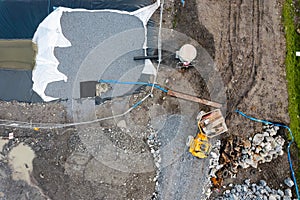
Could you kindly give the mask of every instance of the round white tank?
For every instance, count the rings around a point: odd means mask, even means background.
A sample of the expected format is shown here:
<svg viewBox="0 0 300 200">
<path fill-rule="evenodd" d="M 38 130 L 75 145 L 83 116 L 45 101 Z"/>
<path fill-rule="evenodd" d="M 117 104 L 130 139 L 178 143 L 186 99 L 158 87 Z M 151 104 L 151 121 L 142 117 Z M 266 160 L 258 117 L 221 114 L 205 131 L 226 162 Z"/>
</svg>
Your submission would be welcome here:
<svg viewBox="0 0 300 200">
<path fill-rule="evenodd" d="M 190 63 L 191 62 L 196 58 L 197 52 L 196 48 L 192 45 L 190 44 L 186 44 L 182 46 L 179 51 L 176 52 L 176 57 L 178 57 L 179 58 L 181 62 L 186 62 Z"/>
</svg>

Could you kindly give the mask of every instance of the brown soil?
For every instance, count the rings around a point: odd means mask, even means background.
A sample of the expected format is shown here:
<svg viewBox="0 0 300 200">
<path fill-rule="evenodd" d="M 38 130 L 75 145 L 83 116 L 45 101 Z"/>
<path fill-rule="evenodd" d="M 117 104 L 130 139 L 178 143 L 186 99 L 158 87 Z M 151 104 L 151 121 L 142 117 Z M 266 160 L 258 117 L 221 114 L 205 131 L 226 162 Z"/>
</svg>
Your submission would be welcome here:
<svg viewBox="0 0 300 200">
<path fill-rule="evenodd" d="M 174 20 L 178 20 L 176 29 L 177 29 L 196 39 L 203 46 L 204 46 L 214 59 L 217 67 L 222 75 L 223 81 L 227 89 L 227 114 L 226 121 L 229 128 L 227 135 L 233 134 L 245 138 L 261 129 L 261 124 L 246 119 L 236 114 L 233 110 L 238 109 L 252 116 L 262 119 L 289 124 L 289 119 L 287 108 L 288 107 L 284 60 L 285 56 L 285 41 L 281 16 L 282 5 L 283 1 L 233 1 L 200 0 L 196 1 L 187 1 L 185 7 L 181 7 L 179 4 L 175 6 L 175 16 Z M 282 187 L 284 178 L 290 177 L 289 167 L 286 153 L 285 155 L 270 163 L 261 165 L 258 170 L 249 169 L 240 171 L 235 179 L 225 180 L 224 184 L 233 183 L 240 183 L 248 177 L 254 182 L 264 178 L 271 187 L 278 188 Z M 298 161 L 296 147 L 292 148 L 295 169 L 296 171 Z M 198 12 L 193 11 L 195 6 Z M 214 47 L 206 47 L 211 44 Z"/>
</svg>

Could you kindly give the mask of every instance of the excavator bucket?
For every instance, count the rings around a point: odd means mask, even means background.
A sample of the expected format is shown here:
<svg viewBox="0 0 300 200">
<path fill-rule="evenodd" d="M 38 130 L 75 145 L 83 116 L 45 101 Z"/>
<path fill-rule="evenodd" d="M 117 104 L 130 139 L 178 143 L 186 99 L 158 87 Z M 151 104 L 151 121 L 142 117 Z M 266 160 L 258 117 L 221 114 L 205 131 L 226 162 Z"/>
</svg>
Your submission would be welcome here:
<svg viewBox="0 0 300 200">
<path fill-rule="evenodd" d="M 202 129 L 204 133 L 208 138 L 212 138 L 223 133 L 227 131 L 228 129 L 226 125 L 225 120 L 220 109 L 216 109 L 207 113 L 206 113 L 202 111 L 199 113 L 197 118 L 198 120 L 198 125 L 199 129 Z"/>
</svg>

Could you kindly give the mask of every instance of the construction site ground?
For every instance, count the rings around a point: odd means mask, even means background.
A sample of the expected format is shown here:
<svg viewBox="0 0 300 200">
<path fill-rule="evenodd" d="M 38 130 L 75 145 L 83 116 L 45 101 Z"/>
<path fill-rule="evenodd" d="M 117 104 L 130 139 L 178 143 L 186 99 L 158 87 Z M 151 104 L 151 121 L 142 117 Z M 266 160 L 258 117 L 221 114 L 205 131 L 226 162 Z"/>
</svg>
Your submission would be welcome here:
<svg viewBox="0 0 300 200">
<path fill-rule="evenodd" d="M 12 140 L 1 140 L 0 165 L 0 199 L 151 199 L 156 191 L 159 199 L 204 199 L 209 180 L 208 176 L 209 159 L 200 160 L 190 155 L 184 141 L 188 135 L 196 135 L 197 131 L 196 116 L 200 110 L 210 111 L 210 107 L 168 96 L 159 90 L 154 90 L 153 96 L 144 101 L 140 106 L 124 116 L 84 126 L 73 126 L 65 128 L 41 129 L 37 131 L 32 128 L 13 128 L 0 126 L 0 134 L 6 138 L 10 132 L 16 137 Z M 238 109 L 254 117 L 289 124 L 287 88 L 285 74 L 285 39 L 281 16 L 283 0 L 245 1 L 196 0 L 186 1 L 184 8 L 180 1 L 165 0 L 162 28 L 175 30 L 193 39 L 204 48 L 213 60 L 222 81 L 222 86 L 226 91 L 224 108 L 228 132 L 216 139 L 224 139 L 232 135 L 245 139 L 260 131 L 263 125 L 244 118 L 234 111 Z M 17 102 L 0 102 L 0 115 L 1 119 L 31 122 L 54 123 L 68 123 L 73 121 L 73 116 L 63 102 L 30 104 Z M 175 58 L 167 52 L 163 52 L 163 61 L 156 80 L 162 86 L 198 96 L 202 98 L 210 99 L 210 92 L 203 78 L 195 66 L 185 70 L 179 70 Z M 286 150 L 284 155 L 269 163 L 261 164 L 256 168 L 241 169 L 235 178 L 224 179 L 224 185 L 241 183 L 249 177 L 253 183 L 264 178 L 270 187 L 277 189 L 282 187 L 284 179 L 290 176 Z M 96 116 L 100 118 L 119 114 L 148 94 L 150 88 L 139 91 L 140 93 L 108 101 L 96 107 Z M 30 146 L 35 154 L 32 167 L 27 163 L 25 173 L 32 172 L 28 175 L 21 176 L 10 154 L 14 148 L 20 147 L 20 143 Z M 153 159 L 151 149 L 147 143 L 150 135 L 155 133 L 159 143 L 156 147 L 162 159 L 158 167 Z M 299 166 L 296 145 L 292 145 L 292 157 L 295 167 Z M 151 17 L 157 26 L 159 22 L 159 10 Z M 225 188 L 213 191 L 210 200 L 219 195 Z M 196 57 L 195 65 L 203 62 Z M 79 104 L 95 100 L 81 100 Z M 105 145 L 111 152 L 101 149 Z M 122 158 L 129 161 L 122 164 Z M 101 152 L 107 155 L 101 157 Z M 108 159 L 114 157 L 113 161 Z"/>
</svg>

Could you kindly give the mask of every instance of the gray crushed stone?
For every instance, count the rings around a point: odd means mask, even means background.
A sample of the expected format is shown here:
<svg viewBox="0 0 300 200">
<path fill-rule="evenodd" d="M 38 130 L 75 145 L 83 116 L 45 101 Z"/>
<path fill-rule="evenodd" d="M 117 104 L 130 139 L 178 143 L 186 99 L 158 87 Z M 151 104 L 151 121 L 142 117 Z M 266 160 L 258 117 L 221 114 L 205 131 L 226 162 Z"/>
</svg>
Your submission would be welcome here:
<svg viewBox="0 0 300 200">
<path fill-rule="evenodd" d="M 217 200 L 238 200 L 251 199 L 266 200 L 289 199 L 289 200 L 293 199 L 291 189 L 285 189 L 284 191 L 280 189 L 277 190 L 270 188 L 265 180 L 261 180 L 257 183 L 250 183 L 250 179 L 246 179 L 243 184 L 239 185 L 239 184 L 235 185 L 231 185 L 229 189 L 225 190 L 222 196 L 218 197 Z"/>
<path fill-rule="evenodd" d="M 207 166 L 209 165 L 209 159 L 198 159 L 189 153 L 185 145 L 185 141 L 188 135 L 194 135 L 197 131 L 197 127 L 194 123 L 194 121 L 181 115 L 170 115 L 168 118 L 163 127 L 159 130 L 157 135 L 160 143 L 160 148 L 161 162 L 159 166 L 159 174 L 158 181 L 159 185 L 156 199 L 205 199 L 205 192 L 200 190 L 200 185 L 204 188 L 209 185 L 209 179 L 207 178 L 209 170 Z M 197 184 L 190 184 L 191 176 L 196 180 Z"/>
<path fill-rule="evenodd" d="M 59 71 L 67 75 L 69 81 L 65 82 L 62 81 L 50 83 L 46 89 L 45 93 L 50 96 L 58 97 L 64 99 L 79 98 L 79 81 L 95 81 L 101 79 L 119 79 L 122 77 L 133 81 L 138 80 L 139 76 L 143 68 L 144 61 L 134 61 L 132 56 L 143 55 L 144 31 L 142 23 L 137 17 L 117 13 L 105 12 L 64 12 L 61 19 L 62 31 L 66 38 L 71 42 L 72 46 L 67 48 L 55 48 L 55 55 L 60 63 L 58 67 Z M 131 89 L 133 86 L 118 85 L 118 91 L 113 88 L 113 95 L 118 96 Z M 107 96 L 111 96 L 112 94 L 107 94 Z M 133 29 L 139 29 L 133 31 Z M 131 32 L 125 32 L 131 30 Z"/>
</svg>

